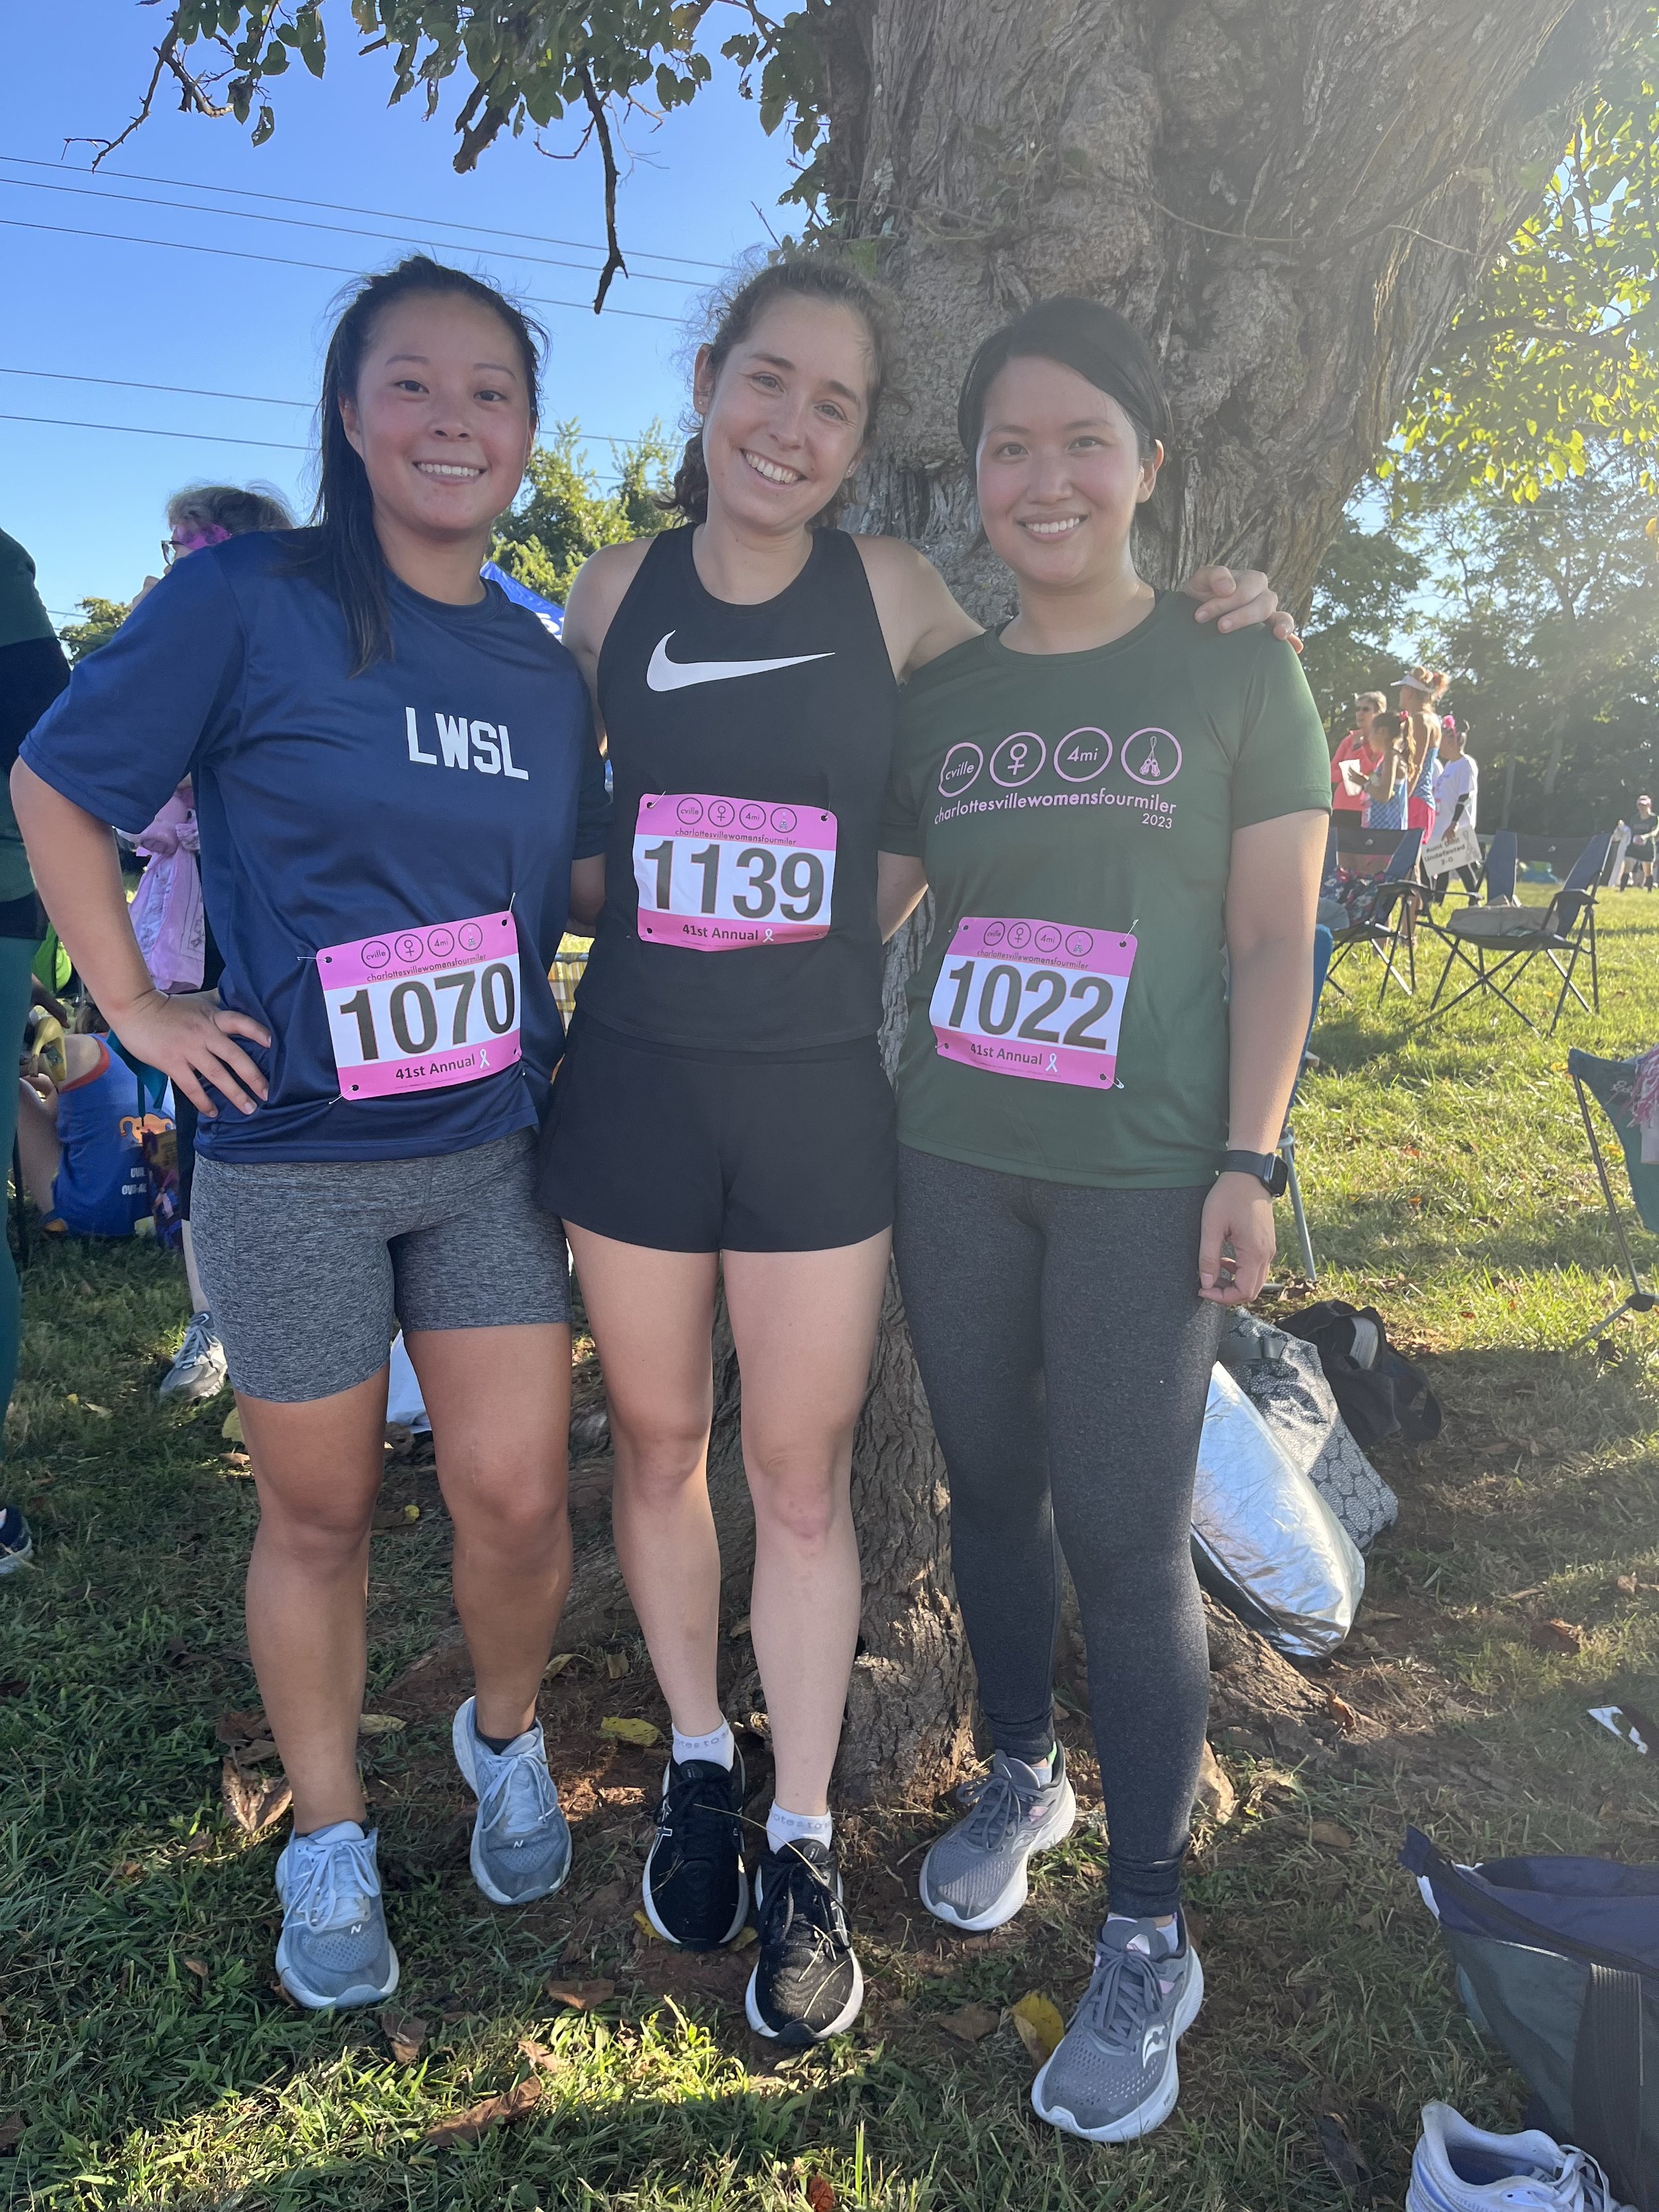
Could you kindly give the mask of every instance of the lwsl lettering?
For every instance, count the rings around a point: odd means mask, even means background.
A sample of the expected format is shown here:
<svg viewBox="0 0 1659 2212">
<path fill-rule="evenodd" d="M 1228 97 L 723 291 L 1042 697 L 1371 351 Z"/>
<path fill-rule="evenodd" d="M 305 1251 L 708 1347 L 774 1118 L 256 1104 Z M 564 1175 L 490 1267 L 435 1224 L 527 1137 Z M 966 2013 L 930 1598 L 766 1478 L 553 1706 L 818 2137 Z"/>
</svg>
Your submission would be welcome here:
<svg viewBox="0 0 1659 2212">
<path fill-rule="evenodd" d="M 529 781 L 529 772 L 514 764 L 507 727 L 487 721 L 434 714 L 437 751 L 422 747 L 418 712 L 412 705 L 405 709 L 408 751 L 410 763 L 464 769 L 470 767 L 482 775 L 501 775 L 511 780 Z"/>
</svg>

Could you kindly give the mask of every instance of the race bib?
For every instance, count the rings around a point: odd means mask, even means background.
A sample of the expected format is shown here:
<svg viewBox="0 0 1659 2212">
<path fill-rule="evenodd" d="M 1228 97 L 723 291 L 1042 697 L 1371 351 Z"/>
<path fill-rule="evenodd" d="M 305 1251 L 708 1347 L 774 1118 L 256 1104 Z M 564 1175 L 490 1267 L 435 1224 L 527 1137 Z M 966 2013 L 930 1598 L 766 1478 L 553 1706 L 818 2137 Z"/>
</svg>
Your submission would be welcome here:
<svg viewBox="0 0 1659 2212">
<path fill-rule="evenodd" d="M 519 943 L 512 914 L 504 912 L 402 931 L 324 948 L 316 956 L 343 1098 L 362 1101 L 453 1085 L 500 1072 L 520 1061 Z"/>
<path fill-rule="evenodd" d="M 932 996 L 929 1012 L 940 1056 L 1006 1075 L 1097 1089 L 1109 1089 L 1115 1083 L 1123 998 L 1139 947 L 1134 937 L 1038 921 L 1006 918 L 963 918 L 957 925 Z"/>
<path fill-rule="evenodd" d="M 837 829 L 836 817 L 823 810 L 698 793 L 648 795 L 641 800 L 633 845 L 633 865 L 638 891 L 638 930 L 642 940 L 711 951 L 802 942 L 828 935 L 832 907 Z"/>
</svg>

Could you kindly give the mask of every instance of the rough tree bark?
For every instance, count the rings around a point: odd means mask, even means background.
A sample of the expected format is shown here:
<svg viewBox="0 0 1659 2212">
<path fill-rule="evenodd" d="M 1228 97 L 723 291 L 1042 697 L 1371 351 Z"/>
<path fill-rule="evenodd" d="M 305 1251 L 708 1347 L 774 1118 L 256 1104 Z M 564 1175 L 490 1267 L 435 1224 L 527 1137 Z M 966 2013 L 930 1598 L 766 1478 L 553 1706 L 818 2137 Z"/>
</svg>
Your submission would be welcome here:
<svg viewBox="0 0 1659 2212">
<path fill-rule="evenodd" d="M 1111 301 L 1153 337 L 1165 364 L 1178 428 L 1142 554 L 1149 574 L 1167 583 L 1215 557 L 1263 565 L 1291 604 L 1304 599 L 1348 495 L 1386 440 L 1456 308 L 1528 210 L 1522 168 L 1558 155 L 1581 94 L 1645 13 L 1642 0 L 834 0 L 819 13 L 830 70 L 831 188 L 840 220 L 854 236 L 873 240 L 906 311 L 912 402 L 867 468 L 861 526 L 908 537 L 927 551 L 981 619 L 1007 610 L 1007 580 L 982 549 L 954 426 L 954 392 L 974 344 L 1031 299 L 1073 289 Z M 857 1448 L 854 1493 L 867 1577 L 864 1628 L 838 1784 L 844 1802 L 888 1799 L 951 1768 L 966 1747 L 971 1680 L 950 1578 L 942 1473 L 893 1291 Z M 889 1014 L 917 946 L 912 933 L 889 964 Z"/>
</svg>

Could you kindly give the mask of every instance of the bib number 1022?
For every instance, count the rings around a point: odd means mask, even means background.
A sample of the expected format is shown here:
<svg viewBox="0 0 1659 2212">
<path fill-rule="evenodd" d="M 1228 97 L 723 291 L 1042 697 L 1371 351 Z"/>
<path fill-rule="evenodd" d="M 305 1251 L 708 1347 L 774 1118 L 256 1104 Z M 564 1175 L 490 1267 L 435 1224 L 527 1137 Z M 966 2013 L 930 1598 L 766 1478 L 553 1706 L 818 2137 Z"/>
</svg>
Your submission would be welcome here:
<svg viewBox="0 0 1659 2212">
<path fill-rule="evenodd" d="M 837 823 L 827 811 L 704 794 L 652 794 L 641 799 L 632 848 L 641 939 L 713 951 L 799 942 L 828 934 L 832 908 Z"/>
<path fill-rule="evenodd" d="M 1125 993 L 1138 948 L 1134 938 L 1039 921 L 967 917 L 958 924 L 933 992 L 930 1012 L 939 1055 L 1006 1076 L 1106 1090 L 1114 1085 Z"/>
</svg>

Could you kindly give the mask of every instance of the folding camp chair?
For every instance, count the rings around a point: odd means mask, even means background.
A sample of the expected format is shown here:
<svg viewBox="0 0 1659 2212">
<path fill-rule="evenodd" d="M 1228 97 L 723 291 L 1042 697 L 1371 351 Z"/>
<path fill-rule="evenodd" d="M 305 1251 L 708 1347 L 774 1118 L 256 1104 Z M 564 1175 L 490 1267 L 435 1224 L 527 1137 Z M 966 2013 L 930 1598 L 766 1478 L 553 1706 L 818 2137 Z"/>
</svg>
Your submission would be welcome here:
<svg viewBox="0 0 1659 2212">
<path fill-rule="evenodd" d="M 1420 827 L 1404 831 L 1382 875 L 1359 896 L 1367 902 L 1347 925 L 1333 932 L 1334 948 L 1327 978 L 1341 996 L 1349 995 L 1336 978 L 1337 970 L 1358 946 L 1369 945 L 1381 957 L 1383 970 L 1376 1002 L 1381 1005 L 1391 979 L 1410 996 L 1415 989 L 1415 927 L 1425 895 L 1414 878 L 1425 833 Z M 1402 977 L 1396 964 L 1403 954 L 1407 975 Z"/>
<path fill-rule="evenodd" d="M 1510 994 L 1535 959 L 1546 958 L 1562 981 L 1547 1034 L 1553 1036 L 1570 994 L 1585 1012 L 1592 1010 L 1574 980 L 1579 958 L 1588 957 L 1595 1010 L 1599 1012 L 1599 982 L 1595 931 L 1595 896 L 1606 869 L 1613 833 L 1604 832 L 1594 836 L 1581 851 L 1568 876 L 1540 917 L 1539 909 L 1494 904 L 1492 861 L 1488 860 L 1488 904 L 1452 913 L 1438 933 L 1449 945 L 1448 957 L 1422 1026 L 1473 995 L 1490 992 L 1534 1031 L 1538 1026 Z M 1461 958 L 1474 978 L 1442 1004 L 1442 995 L 1454 963 Z"/>
<path fill-rule="evenodd" d="M 1632 1288 L 1622 1303 L 1574 1341 L 1574 1346 L 1601 1337 L 1626 1312 L 1644 1313 L 1659 1303 L 1659 1295 L 1646 1286 L 1634 1261 L 1588 1101 L 1594 1097 L 1619 1137 L 1638 1217 L 1645 1228 L 1659 1234 L 1659 1165 L 1642 1163 L 1640 1133 L 1631 1115 L 1631 1085 L 1640 1059 L 1610 1060 L 1575 1049 L 1569 1051 L 1568 1069 L 1573 1081 L 1592 1157 L 1617 1243 Z"/>
<path fill-rule="evenodd" d="M 1301 1077 L 1312 1060 L 1308 1048 L 1333 954 L 1333 932 L 1322 924 L 1316 926 L 1314 935 L 1313 991 L 1309 1027 L 1297 1079 L 1293 1090 L 1278 1150 L 1287 1169 L 1287 1185 L 1305 1275 L 1310 1285 L 1317 1281 L 1315 1257 L 1296 1163 L 1294 1134 L 1291 1120 Z"/>
</svg>

